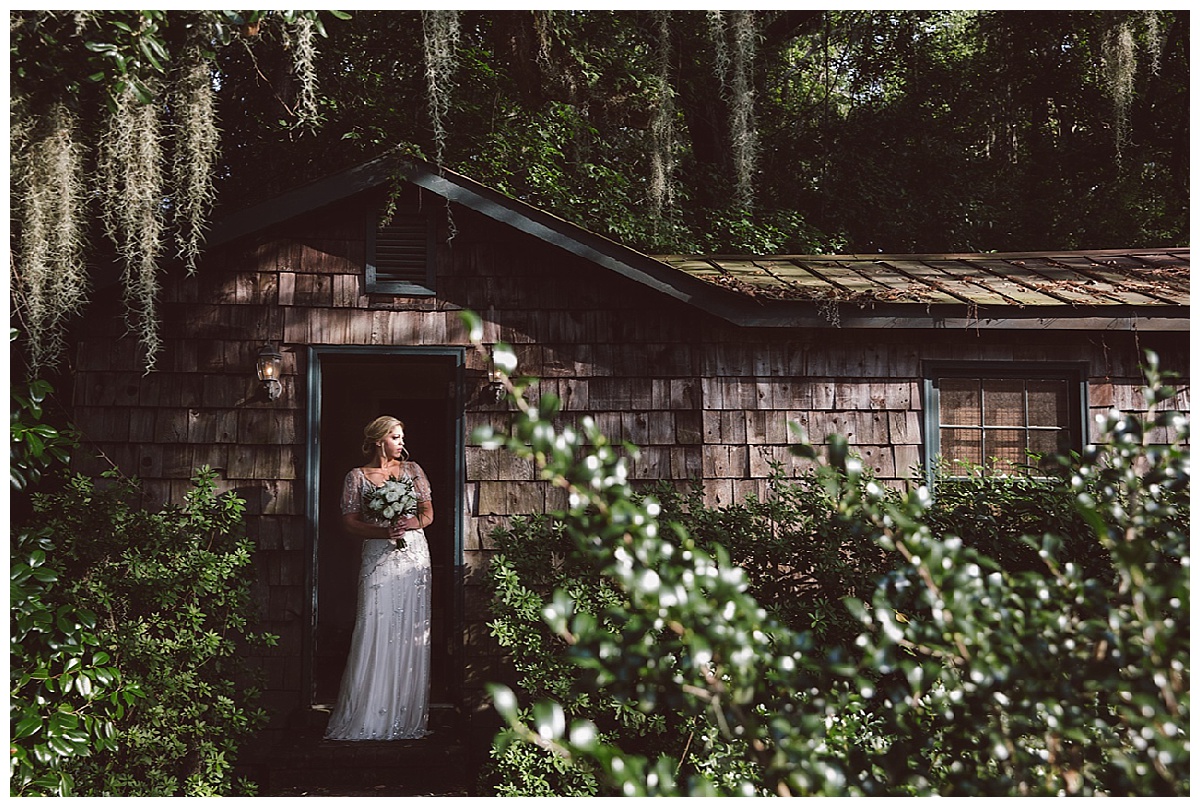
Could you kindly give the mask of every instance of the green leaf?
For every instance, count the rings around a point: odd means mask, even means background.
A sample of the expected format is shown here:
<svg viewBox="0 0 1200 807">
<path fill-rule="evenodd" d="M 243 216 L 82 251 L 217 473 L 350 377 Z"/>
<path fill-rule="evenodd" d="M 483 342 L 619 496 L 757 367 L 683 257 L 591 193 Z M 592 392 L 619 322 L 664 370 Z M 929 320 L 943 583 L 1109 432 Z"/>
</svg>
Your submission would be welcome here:
<svg viewBox="0 0 1200 807">
<path fill-rule="evenodd" d="M 517 369 L 517 358 L 515 353 L 509 345 L 500 341 L 494 346 L 493 353 L 493 359 L 497 370 L 506 374 L 511 375 Z"/>
<path fill-rule="evenodd" d="M 28 715 L 17 722 L 13 734 L 13 739 L 20 739 L 31 736 L 41 730 L 43 724 L 42 717 L 35 715 Z"/>
<path fill-rule="evenodd" d="M 464 308 L 459 314 L 460 319 L 468 333 L 467 340 L 475 345 L 483 341 L 483 322 L 481 317 L 473 311 Z"/>
</svg>

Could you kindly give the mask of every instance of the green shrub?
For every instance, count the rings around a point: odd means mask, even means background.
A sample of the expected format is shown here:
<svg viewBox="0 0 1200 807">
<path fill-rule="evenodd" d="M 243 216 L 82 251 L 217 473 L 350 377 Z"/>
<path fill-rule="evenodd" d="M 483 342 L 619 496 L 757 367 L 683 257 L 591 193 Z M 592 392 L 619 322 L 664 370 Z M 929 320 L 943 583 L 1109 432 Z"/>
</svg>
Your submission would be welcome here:
<svg viewBox="0 0 1200 807">
<path fill-rule="evenodd" d="M 139 693 L 138 685 L 124 680 L 110 653 L 103 649 L 94 612 L 55 602 L 60 577 L 49 561 L 55 548 L 48 530 L 18 531 L 12 539 L 10 573 L 10 795 L 72 796 L 75 782 L 69 771 L 72 760 L 116 747 L 116 726 Z"/>
<path fill-rule="evenodd" d="M 563 592 L 609 631 L 621 630 L 609 617 L 626 605 L 621 594 L 586 557 L 572 551 L 571 541 L 554 519 L 541 514 L 514 519 L 510 527 L 492 532 L 498 549 L 489 568 L 491 634 L 505 651 L 519 689 L 533 700 L 554 699 L 570 717 L 588 716 L 603 736 L 639 747 L 664 748 L 680 733 L 677 726 L 669 726 L 662 716 L 645 714 L 613 699 L 595 687 L 581 687 L 577 668 L 566 652 L 566 646 L 547 626 L 541 615 L 553 592 Z M 593 769 L 586 765 L 568 765 L 563 759 L 515 741 L 515 736 L 502 735 L 482 783 L 502 796 L 579 796 L 614 795 L 602 790 Z"/>
<path fill-rule="evenodd" d="M 957 536 L 966 545 L 995 561 L 1007 572 L 1047 572 L 1046 564 L 1034 543 L 1022 540 L 1023 536 L 1057 535 L 1061 540 L 1060 559 L 1080 566 L 1084 574 L 1110 583 L 1114 582 L 1112 560 L 1095 533 L 1092 525 L 1076 505 L 1074 494 L 1061 475 L 1046 476 L 1044 470 L 1028 467 L 1003 475 L 986 475 L 977 468 L 961 466 L 954 469 L 941 469 L 934 481 L 935 497 L 923 516 L 925 522 L 936 536 Z"/>
<path fill-rule="evenodd" d="M 814 474 L 841 518 L 856 524 L 900 560 L 865 596 L 845 600 L 861 624 L 853 655 L 821 652 L 809 631 L 792 630 L 749 594 L 753 583 L 719 543 L 705 551 L 694 537 L 662 520 L 660 504 L 633 494 L 621 455 L 586 417 L 578 427 L 552 428 L 559 407 L 552 397 L 530 405 L 514 387 L 517 416 L 508 437 L 480 431 L 479 443 L 532 458 L 541 477 L 567 491 L 569 504 L 554 525 L 581 557 L 568 562 L 595 569 L 621 597 L 598 619 L 590 602 L 562 587 L 541 597 L 541 616 L 575 667 L 579 683 L 567 689 L 567 706 L 551 696 L 526 709 L 508 687 L 493 687 L 495 707 L 508 721 L 508 738 L 526 742 L 595 774 L 602 790 L 630 795 L 753 793 L 852 795 L 1183 794 L 1189 793 L 1188 425 L 1178 414 L 1152 412 L 1147 423 L 1115 414 L 1104 427 L 1110 438 L 1067 468 L 1054 498 L 1071 500 L 1108 558 L 1094 567 L 1090 543 L 1062 551 L 1074 538 L 1051 531 L 1029 537 L 1042 568 L 1008 570 L 952 534 L 931 529 L 934 502 L 924 487 L 896 498 L 865 476 L 843 441 L 832 439 L 827 458 L 805 445 L 796 449 L 817 463 Z M 581 693 L 596 693 L 646 715 L 715 731 L 737 758 L 712 767 L 679 765 L 680 757 L 656 748 L 636 749 L 569 707 Z M 1178 435 L 1168 446 L 1146 446 L 1142 435 L 1151 424 Z M 1151 360 L 1147 398 L 1152 404 L 1164 398 Z"/>
<path fill-rule="evenodd" d="M 44 420 L 43 404 L 53 394 L 53 387 L 45 380 L 37 379 L 27 383 L 23 388 L 14 386 L 10 390 L 12 405 L 10 417 L 10 482 L 13 490 L 25 490 L 39 483 L 47 469 L 65 465 L 76 442 L 76 436 L 68 429 L 61 429 Z"/>
<path fill-rule="evenodd" d="M 508 652 L 515 685 L 528 703 L 552 698 L 563 707 L 565 720 L 590 719 L 605 741 L 652 756 L 666 755 L 678 760 L 678 772 L 695 772 L 712 781 L 718 792 L 735 793 L 760 776 L 740 742 L 723 738 L 715 725 L 660 710 L 650 717 L 595 687 L 582 691 L 578 667 L 568 655 L 568 645 L 549 630 L 542 613 L 558 591 L 568 596 L 576 613 L 587 612 L 611 633 L 619 633 L 620 610 L 629 604 L 589 556 L 575 551 L 560 520 L 541 514 L 519 519 L 492 534 L 499 551 L 491 567 L 491 633 Z M 810 470 L 797 478 L 772 477 L 769 497 L 721 507 L 707 507 L 699 484 L 682 493 L 669 483 L 656 484 L 635 500 L 660 502 L 659 524 L 674 524 L 711 555 L 719 545 L 728 550 L 730 562 L 746 572 L 749 593 L 777 620 L 794 632 L 811 634 L 815 653 L 860 657 L 862 622 L 844 601 L 869 599 L 885 574 L 899 565 L 902 555 L 882 548 L 871 522 L 841 510 L 819 474 Z M 1111 561 L 1089 525 L 1074 506 L 1072 494 L 1057 479 L 1026 476 L 988 477 L 970 475 L 937 478 L 938 497 L 928 505 L 924 520 L 937 540 L 961 540 L 1007 570 L 1048 573 L 1035 548 L 1021 536 L 1051 533 L 1065 536 L 1059 560 L 1077 563 L 1093 578 L 1112 579 Z M 603 787 L 589 771 L 584 790 L 577 781 L 585 769 L 539 749 L 504 742 L 491 768 L 489 785 L 505 795 L 596 795 Z M 866 747 L 881 740 L 880 722 L 870 711 L 870 700 L 852 702 L 827 729 L 842 745 Z M 901 612 L 918 607 L 912 597 L 897 595 L 894 607 Z M 901 500 L 898 492 L 880 488 L 880 496 L 894 505 Z M 858 477 L 854 496 L 863 497 L 870 477 Z M 897 677 L 891 672 L 876 677 L 885 682 Z"/>
<path fill-rule="evenodd" d="M 54 536 L 53 564 L 59 582 L 46 605 L 94 616 L 95 658 L 104 658 L 142 698 L 123 698 L 124 713 L 114 715 L 115 732 L 88 753 L 62 762 L 80 794 L 117 796 L 228 795 L 236 788 L 229 775 L 239 743 L 264 721 L 265 714 L 252 706 L 257 693 L 238 658 L 249 643 L 273 641 L 273 637 L 252 634 L 247 627 L 252 608 L 249 571 L 252 543 L 241 535 L 244 502 L 235 496 L 215 493 L 215 471 L 200 469 L 183 504 L 151 513 L 139 507 L 140 492 L 135 482 L 107 475 L 98 481 L 74 475 L 59 492 L 34 496 L 35 520 L 43 535 Z"/>
<path fill-rule="evenodd" d="M 54 539 L 49 528 L 15 530 L 10 544 L 10 795 L 70 796 L 75 784 L 68 769 L 72 760 L 115 747 L 116 724 L 140 692 L 136 684 L 125 680 L 102 645 L 95 613 L 63 602 Z M 43 482 L 46 472 L 66 463 L 76 443 L 73 433 L 45 421 L 43 404 L 54 390 L 46 381 L 36 380 L 11 388 L 10 479 L 13 493 L 21 495 L 20 509 L 26 510 L 29 488 Z"/>
<path fill-rule="evenodd" d="M 54 390 L 45 380 L 11 388 L 10 477 L 19 524 L 10 542 L 10 795 L 224 795 L 234 790 L 229 774 L 238 743 L 264 719 L 254 705 L 255 693 L 235 654 L 248 643 L 273 642 L 275 637 L 247 632 L 251 610 L 249 566 L 252 544 L 241 535 L 244 503 L 234 495 L 216 496 L 213 471 L 200 469 L 183 506 L 152 513 L 140 509 L 138 484 L 110 475 L 99 481 L 51 473 L 65 465 L 78 440 L 73 430 L 47 421 L 45 407 Z"/>
<path fill-rule="evenodd" d="M 712 555 L 718 545 L 728 551 L 730 562 L 747 572 L 750 594 L 783 624 L 796 631 L 811 631 L 818 646 L 851 648 L 859 626 L 842 604 L 844 598 L 865 596 L 883 573 L 894 564 L 894 558 L 880 547 L 864 524 L 839 513 L 834 499 L 812 471 L 790 480 L 777 471 L 770 481 L 770 493 L 764 500 L 750 495 L 744 502 L 718 508 L 705 506 L 701 487 L 695 484 L 685 496 L 666 483 L 651 487 L 649 495 L 661 505 L 660 522 L 677 524 L 703 549 Z"/>
<path fill-rule="evenodd" d="M 884 774 L 862 781 L 880 790 L 902 786 L 918 792 L 972 795 L 1185 795 L 1190 791 L 1189 688 L 1190 640 L 1188 549 L 1190 463 L 1187 420 L 1178 413 L 1153 411 L 1154 405 L 1173 394 L 1160 386 L 1151 355 L 1146 396 L 1153 410 L 1145 420 L 1112 412 L 1103 425 L 1104 441 L 1070 464 L 1055 497 L 1068 494 L 1108 561 L 1099 565 L 1087 544 L 1078 545 L 1083 562 L 1073 562 L 1065 549 L 1076 535 L 1048 532 L 1027 539 L 1041 561 L 1042 570 L 1010 572 L 955 537 L 937 536 L 928 525 L 929 502 L 918 498 L 905 508 L 883 507 L 871 500 L 846 502 L 878 526 L 881 541 L 903 553 L 907 562 L 881 584 L 871 601 L 856 606 L 866 629 L 860 641 L 870 669 L 895 671 L 880 697 L 881 731 L 890 741 L 871 763 Z M 1178 436 L 1167 445 L 1148 445 L 1147 425 L 1174 431 Z M 909 621 L 900 625 L 891 606 L 902 596 L 912 603 Z"/>
<path fill-rule="evenodd" d="M 651 757 L 664 755 L 676 760 L 678 771 L 699 774 L 712 781 L 715 793 L 746 793 L 745 782 L 757 780 L 756 768 L 738 739 L 726 737 L 703 717 L 662 709 L 647 715 L 580 674 L 565 642 L 548 628 L 542 613 L 558 591 L 570 598 L 576 613 L 588 613 L 613 637 L 629 632 L 620 615 L 629 603 L 589 556 L 577 552 L 559 520 L 541 514 L 515 519 L 509 527 L 492 533 L 498 552 L 490 564 L 492 635 L 507 652 L 507 664 L 517 676 L 513 683 L 528 702 L 552 699 L 562 706 L 566 720 L 590 719 L 603 740 Z M 707 508 L 698 485 L 683 495 L 668 483 L 651 487 L 648 497 L 661 502 L 660 522 L 678 525 L 706 551 L 721 545 L 729 549 L 730 561 L 747 571 L 751 590 L 775 617 L 798 630 L 812 628 L 825 647 L 837 645 L 857 635 L 857 620 L 841 605 L 841 596 L 869 591 L 887 566 L 887 556 L 856 523 L 843 521 L 825 491 L 811 474 L 800 480 L 774 479 L 771 497 L 722 508 Z M 568 766 L 553 754 L 511 742 L 515 736 L 506 733 L 498 745 L 485 784 L 503 795 L 610 795 L 617 792 L 605 787 L 586 766 Z"/>
</svg>

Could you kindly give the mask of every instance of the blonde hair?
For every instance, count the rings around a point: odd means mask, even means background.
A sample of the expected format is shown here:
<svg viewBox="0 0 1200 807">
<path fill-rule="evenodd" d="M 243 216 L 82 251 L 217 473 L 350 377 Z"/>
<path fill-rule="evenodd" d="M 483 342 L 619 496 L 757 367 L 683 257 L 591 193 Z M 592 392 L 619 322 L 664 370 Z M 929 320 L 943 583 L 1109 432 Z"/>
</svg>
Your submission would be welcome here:
<svg viewBox="0 0 1200 807">
<path fill-rule="evenodd" d="M 404 427 L 403 422 L 394 417 L 385 415 L 372 420 L 363 430 L 364 438 L 362 445 L 362 451 L 365 457 L 369 458 L 374 455 L 376 444 L 389 434 L 398 425 L 402 431 Z"/>
</svg>

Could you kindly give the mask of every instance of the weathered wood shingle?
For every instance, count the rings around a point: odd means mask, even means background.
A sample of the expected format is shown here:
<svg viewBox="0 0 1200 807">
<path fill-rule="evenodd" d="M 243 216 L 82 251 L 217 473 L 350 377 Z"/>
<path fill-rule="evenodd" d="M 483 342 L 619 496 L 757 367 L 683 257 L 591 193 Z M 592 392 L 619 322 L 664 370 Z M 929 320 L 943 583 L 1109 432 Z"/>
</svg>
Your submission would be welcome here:
<svg viewBox="0 0 1200 807">
<path fill-rule="evenodd" d="M 1189 306 L 1189 248 L 1155 250 L 1100 250 L 1073 252 L 938 255 L 723 256 L 657 256 L 660 261 L 691 276 L 757 300 L 838 301 L 862 305 L 907 303 L 918 304 L 963 304 L 983 306 L 1056 307 L 1077 305 L 1098 306 Z"/>
</svg>

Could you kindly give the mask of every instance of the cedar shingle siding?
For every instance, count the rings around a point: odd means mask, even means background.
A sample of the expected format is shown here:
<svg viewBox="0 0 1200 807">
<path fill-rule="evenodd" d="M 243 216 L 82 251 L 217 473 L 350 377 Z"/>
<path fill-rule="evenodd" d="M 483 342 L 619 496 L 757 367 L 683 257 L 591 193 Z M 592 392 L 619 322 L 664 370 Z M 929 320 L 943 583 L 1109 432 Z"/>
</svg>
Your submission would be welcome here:
<svg viewBox="0 0 1200 807">
<path fill-rule="evenodd" d="M 481 424 L 505 427 L 507 410 L 477 397 L 486 380 L 486 360 L 467 347 L 457 312 L 466 307 L 484 316 L 486 340 L 513 344 L 523 373 L 537 377 L 533 394 L 553 393 L 563 401 L 563 421 L 591 414 L 609 437 L 642 447 L 630 470 L 637 481 L 701 479 L 709 503 L 726 505 L 752 493 L 764 496 L 773 463 L 792 474 L 802 467 L 789 453 L 789 421 L 798 422 L 818 444 L 830 433 L 844 434 L 872 472 L 895 486 L 911 481 L 923 458 L 923 386 L 927 361 L 1085 364 L 1088 407 L 1093 414 L 1113 406 L 1140 409 L 1138 351 L 1152 346 L 1169 366 L 1187 373 L 1186 299 L 1170 313 L 1184 325 L 1154 332 L 1112 329 L 838 327 L 816 315 L 808 326 L 739 325 L 706 301 L 736 297 L 736 291 L 691 292 L 700 286 L 654 288 L 653 273 L 616 271 L 568 244 L 409 185 L 403 201 L 435 217 L 435 296 L 401 297 L 364 291 L 367 232 L 381 194 L 366 187 L 289 218 L 233 232 L 209 250 L 196 277 L 170 277 L 161 296 L 164 346 L 156 372 L 144 376 L 140 357 L 114 306 L 94 305 L 77 342 L 75 420 L 91 442 L 76 460 L 77 470 L 96 474 L 111 462 L 144 480 L 150 503 L 181 499 L 193 468 L 206 463 L 221 470 L 222 485 L 247 497 L 264 628 L 282 637 L 263 659 L 274 728 L 283 729 L 314 700 L 312 661 L 315 541 L 337 541 L 310 522 L 318 481 L 307 470 L 316 421 L 310 347 L 372 347 L 371 361 L 389 362 L 389 349 L 430 364 L 398 385 L 396 396 L 428 394 L 442 369 L 457 389 L 432 391 L 460 407 L 461 456 L 448 467 L 436 508 L 443 541 L 455 541 L 442 573 L 460 576 L 444 599 L 450 701 L 472 707 L 500 668 L 486 637 L 483 574 L 493 529 L 516 515 L 557 507 L 561 495 L 538 480 L 530 464 L 471 445 L 468 436 Z M 272 403 L 259 394 L 253 366 L 258 348 L 270 340 L 284 348 L 283 395 Z M 758 312 L 765 303 L 741 297 L 732 311 Z M 350 424 L 328 424 L 355 435 L 373 412 Z M 873 314 L 846 305 L 841 320 Z M 364 390 L 378 373 L 373 364 L 361 373 Z M 447 215 L 453 216 L 454 238 L 447 244 Z M 1189 409 L 1186 383 L 1177 407 Z"/>
</svg>

